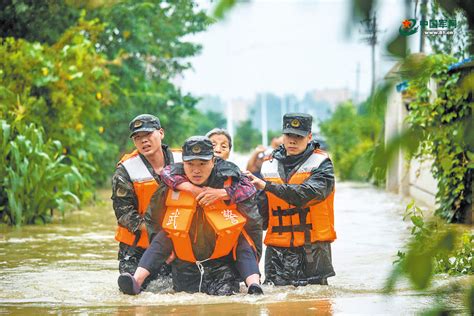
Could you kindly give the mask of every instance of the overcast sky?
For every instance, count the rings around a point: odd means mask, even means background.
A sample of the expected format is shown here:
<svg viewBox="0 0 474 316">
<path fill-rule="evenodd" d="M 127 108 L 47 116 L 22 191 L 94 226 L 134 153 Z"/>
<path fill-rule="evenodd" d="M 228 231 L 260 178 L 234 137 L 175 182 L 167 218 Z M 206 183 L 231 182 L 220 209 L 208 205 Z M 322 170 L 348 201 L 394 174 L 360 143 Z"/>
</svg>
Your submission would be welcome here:
<svg viewBox="0 0 474 316">
<path fill-rule="evenodd" d="M 356 89 L 356 66 L 360 62 L 360 93 L 367 94 L 370 89 L 370 47 L 361 41 L 362 35 L 356 26 L 349 38 L 346 34 L 347 24 L 350 8 L 350 0 L 316 1 L 275 1 L 258 1 L 254 0 L 249 3 L 240 3 L 230 13 L 225 20 L 213 25 L 206 31 L 190 38 L 203 45 L 202 53 L 191 60 L 194 70 L 185 72 L 181 88 L 196 95 L 213 94 L 228 99 L 240 97 L 251 98 L 258 92 L 272 92 L 280 96 L 289 93 L 294 93 L 301 97 L 307 90 L 330 88 L 343 88 Z M 403 1 L 384 1 L 378 12 L 378 19 L 382 43 L 390 36 L 397 32 L 404 15 Z M 388 59 L 383 49 L 377 48 L 376 55 L 378 68 L 376 72 L 378 77 L 382 77 L 395 63 Z"/>
</svg>

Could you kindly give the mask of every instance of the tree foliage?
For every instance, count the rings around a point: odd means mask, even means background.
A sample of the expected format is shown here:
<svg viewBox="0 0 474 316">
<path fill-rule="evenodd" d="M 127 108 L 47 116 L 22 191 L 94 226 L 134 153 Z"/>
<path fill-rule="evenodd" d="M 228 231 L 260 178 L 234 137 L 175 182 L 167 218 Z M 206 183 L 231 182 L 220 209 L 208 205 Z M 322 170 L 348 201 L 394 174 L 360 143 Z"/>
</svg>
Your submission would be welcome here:
<svg viewBox="0 0 474 316">
<path fill-rule="evenodd" d="M 97 179 L 91 177 L 100 169 L 102 160 L 96 157 L 109 157 L 107 145 L 99 136 L 103 122 L 102 110 L 111 105 L 114 100 L 110 90 L 113 79 L 106 67 L 106 60 L 95 51 L 95 40 L 104 27 L 96 21 L 88 21 L 80 20 L 78 25 L 66 31 L 54 46 L 28 42 L 22 39 L 4 38 L 0 47 L 0 112 L 7 121 L 17 126 L 33 124 L 44 127 L 46 139 L 60 142 L 67 157 L 65 162 L 73 163 L 88 180 L 91 190 Z M 75 192 L 82 197 L 86 198 L 87 192 Z"/>
<path fill-rule="evenodd" d="M 1 23 L 0 30 L 0 37 L 3 38 L 11 37 L 24 39 L 31 42 L 39 42 L 49 44 L 54 44 L 62 35 L 66 30 L 76 23 L 80 16 L 80 12 L 77 7 L 69 5 L 66 1 L 62 1 L 42 0 L 43 1 L 27 0 L 20 1 L 14 0 L 3 0 L 0 5 L 0 19 Z"/>
<path fill-rule="evenodd" d="M 332 160 L 334 161 L 336 173 L 341 180 L 353 180 L 364 181 L 370 179 L 370 173 L 373 150 L 375 143 L 375 137 L 381 134 L 383 118 L 371 110 L 368 102 L 361 104 L 358 110 L 351 102 L 342 103 L 338 106 L 330 119 L 320 124 L 322 134 L 324 135 L 330 150 Z"/>
<path fill-rule="evenodd" d="M 189 127 L 194 113 L 192 110 L 197 100 L 188 94 L 184 95 L 173 83 L 173 79 L 190 66 L 186 58 L 196 54 L 202 49 L 200 45 L 182 40 L 187 35 L 203 31 L 211 21 L 204 12 L 199 10 L 193 1 L 178 1 L 174 2 L 158 1 L 129 1 L 120 1 L 112 6 L 104 6 L 90 12 L 89 15 L 107 23 L 107 27 L 101 35 L 98 45 L 99 51 L 103 52 L 111 62 L 109 67 L 113 75 L 120 79 L 113 87 L 113 92 L 117 97 L 117 106 L 105 112 L 108 120 L 104 135 L 107 141 L 119 144 L 120 152 L 124 151 L 128 144 L 128 123 L 136 114 L 147 113 L 157 115 L 166 131 L 165 142 L 175 146 L 180 145 L 191 131 Z"/>
<path fill-rule="evenodd" d="M 425 71 L 411 78 L 408 91 L 414 97 L 409 106 L 407 121 L 410 127 L 420 129 L 420 140 L 419 149 L 414 156 L 420 159 L 433 158 L 432 174 L 438 183 L 436 198 L 439 205 L 437 214 L 449 221 L 462 222 L 466 221 L 466 206 L 472 205 L 472 176 L 474 149 L 472 142 L 472 114 L 473 108 L 472 87 L 465 88 L 473 78 L 472 74 L 468 75 L 460 81 L 460 72 L 449 72 L 449 65 L 455 61 L 451 56 L 443 55 L 433 55 L 419 61 Z M 436 91 L 430 91 L 429 81 L 433 79 L 437 87 Z"/>
<path fill-rule="evenodd" d="M 253 150 L 257 145 L 261 143 L 261 133 L 257 129 L 253 128 L 252 124 L 250 120 L 245 120 L 247 121 L 243 121 L 237 126 L 234 140 L 235 150 L 239 152 L 247 153 Z"/>
<path fill-rule="evenodd" d="M 204 122 L 193 108 L 196 101 L 191 95 L 183 94 L 174 83 L 182 71 L 191 66 L 187 58 L 199 52 L 200 45 L 183 40 L 186 36 L 204 30 L 212 20 L 191 0 L 172 2 L 155 0 L 127 1 L 54 1 L 8 0 L 2 2 L 0 16 L 0 114 L 7 124 L 18 127 L 15 133 L 20 135 L 26 126 L 33 126 L 42 130 L 45 144 L 51 142 L 60 143 L 63 156 L 55 165 L 59 168 L 75 167 L 84 183 L 71 189 L 73 193 L 83 201 L 90 198 L 95 186 L 106 183 L 120 155 L 129 149 L 128 122 L 137 114 L 148 113 L 158 115 L 166 132 L 165 142 L 178 146 L 198 126 L 192 122 Z M 6 190 L 2 182 L 0 193 L 0 201 L 7 201 Z M 55 161 L 52 151 L 48 157 Z M 25 173 L 18 173 L 22 177 L 27 177 Z"/>
<path fill-rule="evenodd" d="M 191 123 L 192 134 L 197 135 L 205 135 L 211 130 L 215 128 L 225 128 L 227 123 L 226 119 L 220 112 L 208 111 L 204 113 L 198 111 L 194 111 L 196 112 L 193 116 L 193 120 Z"/>
</svg>

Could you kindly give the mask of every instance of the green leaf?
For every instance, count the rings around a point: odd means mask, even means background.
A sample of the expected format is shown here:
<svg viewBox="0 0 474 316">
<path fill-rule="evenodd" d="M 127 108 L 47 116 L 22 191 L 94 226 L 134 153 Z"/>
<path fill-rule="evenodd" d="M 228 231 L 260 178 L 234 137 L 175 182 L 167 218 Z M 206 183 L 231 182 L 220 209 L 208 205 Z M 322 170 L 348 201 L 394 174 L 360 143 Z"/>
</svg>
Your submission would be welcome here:
<svg viewBox="0 0 474 316">
<path fill-rule="evenodd" d="M 433 273 L 433 263 L 431 253 L 414 253 L 418 251 L 412 250 L 407 254 L 406 259 L 405 268 L 407 272 L 409 278 L 416 288 L 420 290 L 426 289 L 430 283 Z"/>
<path fill-rule="evenodd" d="M 410 217 L 413 224 L 417 227 L 422 228 L 424 226 L 424 222 L 421 216 L 418 216 L 414 215 Z"/>
<path fill-rule="evenodd" d="M 452 251 L 454 248 L 457 235 L 455 231 L 451 230 L 442 235 L 437 244 L 434 248 L 438 251 L 443 250 L 448 251 Z"/>
<path fill-rule="evenodd" d="M 384 286 L 384 293 L 388 294 L 393 292 L 395 288 L 396 283 L 398 280 L 403 274 L 403 270 L 401 264 L 395 264 L 389 276 L 386 281 L 385 285 Z"/>
</svg>

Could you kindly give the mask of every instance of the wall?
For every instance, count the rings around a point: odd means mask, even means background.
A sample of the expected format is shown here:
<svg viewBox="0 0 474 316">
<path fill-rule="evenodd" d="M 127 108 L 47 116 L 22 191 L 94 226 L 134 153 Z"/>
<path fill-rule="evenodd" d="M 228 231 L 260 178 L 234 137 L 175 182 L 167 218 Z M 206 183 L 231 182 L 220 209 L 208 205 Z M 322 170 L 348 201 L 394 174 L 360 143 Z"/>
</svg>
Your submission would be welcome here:
<svg viewBox="0 0 474 316">
<path fill-rule="evenodd" d="M 426 159 L 422 162 L 416 159 L 407 162 L 403 150 L 399 150 L 387 170 L 386 185 L 386 190 L 392 192 L 405 196 L 414 198 L 417 203 L 423 204 L 429 208 L 435 208 L 435 198 L 437 187 L 437 182 L 433 177 L 430 170 L 432 163 L 431 159 Z M 405 103 L 410 101 L 403 97 L 402 93 L 396 91 L 395 86 L 389 95 L 387 109 L 385 116 L 385 143 L 387 144 L 391 138 L 402 132 L 407 111 Z"/>
</svg>

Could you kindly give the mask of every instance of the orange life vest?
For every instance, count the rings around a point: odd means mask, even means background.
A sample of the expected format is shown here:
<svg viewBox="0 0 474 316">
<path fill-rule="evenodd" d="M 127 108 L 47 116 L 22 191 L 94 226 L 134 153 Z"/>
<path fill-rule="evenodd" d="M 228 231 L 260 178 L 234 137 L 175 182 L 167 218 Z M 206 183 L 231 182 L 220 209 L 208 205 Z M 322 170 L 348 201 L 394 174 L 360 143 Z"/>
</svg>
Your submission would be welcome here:
<svg viewBox="0 0 474 316">
<path fill-rule="evenodd" d="M 143 216 L 149 204 L 151 197 L 158 187 L 158 184 L 142 160 L 137 150 L 123 156 L 119 163 L 124 166 L 131 179 L 138 202 L 138 213 Z M 118 241 L 129 245 L 133 245 L 135 240 L 135 234 L 131 232 L 126 228 L 121 226 L 118 226 L 116 231 L 115 238 Z M 148 235 L 144 229 L 143 229 L 139 240 L 138 241 L 137 246 L 143 248 L 147 248 L 149 244 Z"/>
<path fill-rule="evenodd" d="M 336 239 L 336 233 L 334 229 L 334 210 L 333 205 L 334 195 L 334 191 L 324 200 L 316 204 L 299 207 L 292 205 L 267 191 L 268 201 L 269 217 L 268 228 L 264 243 L 267 245 L 279 247 L 297 247 L 310 244 L 316 241 L 332 241 Z M 289 179 L 288 184 L 302 184 L 311 174 L 311 170 L 318 167 L 328 156 L 324 151 L 317 149 L 313 153 L 298 169 Z M 285 184 L 278 172 L 280 162 L 276 159 L 272 159 L 264 162 L 261 172 L 265 180 L 278 184 Z"/>
<path fill-rule="evenodd" d="M 192 248 L 192 242 L 189 233 L 190 228 L 197 206 L 195 198 L 191 193 L 183 191 L 175 191 L 169 190 L 166 201 L 166 212 L 162 224 L 163 229 L 167 232 L 173 243 L 173 247 L 177 257 L 182 260 L 195 263 L 197 261 Z M 206 219 L 214 230 L 217 237 L 215 247 L 210 258 L 205 259 L 216 259 L 228 255 L 236 247 L 240 234 L 244 233 L 243 228 L 247 220 L 237 210 L 235 204 L 228 205 L 221 201 L 216 201 L 212 205 L 203 208 Z M 243 235 L 249 240 L 248 236 Z"/>
</svg>

